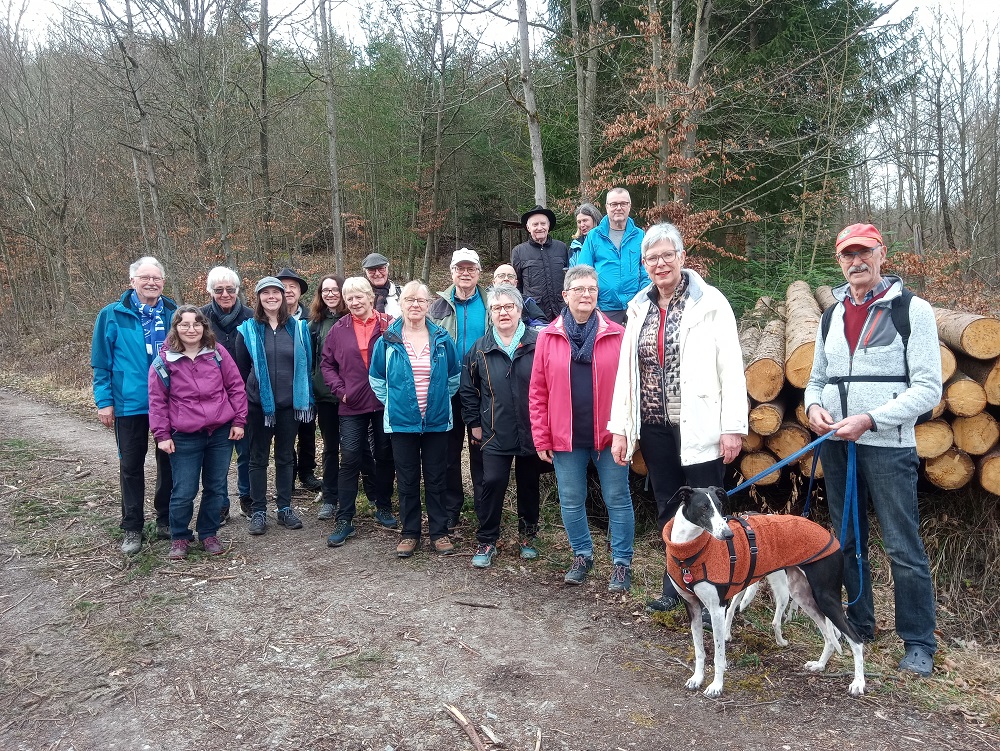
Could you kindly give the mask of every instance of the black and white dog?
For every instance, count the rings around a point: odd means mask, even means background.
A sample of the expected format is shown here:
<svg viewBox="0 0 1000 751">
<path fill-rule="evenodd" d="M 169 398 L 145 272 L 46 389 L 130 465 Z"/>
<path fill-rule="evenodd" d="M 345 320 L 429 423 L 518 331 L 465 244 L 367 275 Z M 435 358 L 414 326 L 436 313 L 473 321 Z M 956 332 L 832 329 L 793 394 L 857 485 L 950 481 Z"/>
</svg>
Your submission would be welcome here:
<svg viewBox="0 0 1000 751">
<path fill-rule="evenodd" d="M 720 513 L 726 494 L 721 488 L 693 488 L 685 486 L 672 499 L 681 503 L 674 518 L 663 531 L 667 549 L 667 567 L 676 590 L 684 600 L 690 620 L 695 653 L 695 672 L 685 685 L 690 691 L 702 687 L 705 673 L 705 650 L 701 608 L 709 609 L 714 637 L 714 678 L 703 694 L 715 698 L 722 693 L 725 668 L 726 602 L 753 583 L 777 571 L 786 575 L 789 594 L 817 624 L 824 638 L 824 649 L 818 660 L 805 663 L 805 670 L 823 672 L 834 651 L 841 653 L 839 635 L 846 637 L 854 657 L 854 678 L 849 687 L 850 695 L 861 696 L 865 688 L 862 641 L 845 617 L 841 599 L 843 586 L 843 555 L 835 538 L 824 528 L 800 516 L 772 515 L 726 518 Z M 771 586 L 781 586 L 780 577 Z"/>
</svg>

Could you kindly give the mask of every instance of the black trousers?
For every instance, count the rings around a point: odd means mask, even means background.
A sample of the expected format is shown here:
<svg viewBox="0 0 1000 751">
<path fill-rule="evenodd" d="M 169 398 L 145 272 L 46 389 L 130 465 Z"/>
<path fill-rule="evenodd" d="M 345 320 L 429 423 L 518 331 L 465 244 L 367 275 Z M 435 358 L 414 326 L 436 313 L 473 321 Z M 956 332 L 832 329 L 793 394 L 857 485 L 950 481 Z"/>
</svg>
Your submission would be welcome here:
<svg viewBox="0 0 1000 751">
<path fill-rule="evenodd" d="M 295 418 L 293 408 L 276 409 L 274 425 L 266 426 L 264 414 L 260 406 L 250 403 L 248 410 L 247 428 L 250 439 L 250 454 L 249 477 L 253 512 L 267 512 L 267 469 L 270 459 L 272 440 L 274 445 L 276 504 L 279 510 L 290 506 L 294 483 L 294 445 L 296 433 L 300 424 Z"/>
<path fill-rule="evenodd" d="M 144 467 L 149 445 L 150 432 L 148 414 L 115 417 L 115 434 L 120 462 L 120 487 L 122 516 L 120 526 L 123 531 L 141 531 L 144 523 L 145 471 Z M 155 456 L 157 470 L 154 500 L 157 524 L 169 524 L 169 503 L 172 490 L 172 475 L 169 455 L 156 447 Z"/>
<path fill-rule="evenodd" d="M 339 495 L 338 491 L 340 460 L 340 432 L 339 403 L 323 402 L 316 402 L 317 420 L 324 444 L 322 471 L 322 503 L 337 506 Z M 299 445 L 301 450 L 303 445 L 300 436 Z"/>
<path fill-rule="evenodd" d="M 479 442 L 473 442 L 470 431 L 461 419 L 462 411 L 460 395 L 456 393 L 452 398 L 452 411 L 453 427 L 447 434 L 447 466 L 445 503 L 450 523 L 454 524 L 458 519 L 464 506 L 465 498 L 462 468 L 462 454 L 467 436 L 469 443 L 470 470 L 473 487 L 474 504 L 478 504 L 481 498 L 483 474 L 483 456 Z"/>
<path fill-rule="evenodd" d="M 501 455 L 483 452 L 483 479 L 481 496 L 474 506 L 478 520 L 477 541 L 483 544 L 495 544 L 500 535 L 504 501 L 509 482 L 511 465 L 514 464 L 519 535 L 530 538 L 537 535 L 540 500 L 539 479 L 543 463 L 536 455 L 526 456 Z"/>
<path fill-rule="evenodd" d="M 658 522 L 661 533 L 667 522 L 676 514 L 679 503 L 672 500 L 678 489 L 685 484 L 694 487 L 724 486 L 724 464 L 721 457 L 711 461 L 685 466 L 680 463 L 680 432 L 679 427 L 642 423 L 640 427 L 641 448 L 657 505 Z M 663 595 L 673 594 L 674 589 L 665 570 L 663 577 Z"/>
<path fill-rule="evenodd" d="M 427 511 L 429 535 L 432 541 L 447 535 L 449 518 L 444 503 L 446 480 L 446 464 L 439 459 L 448 446 L 448 432 L 404 433 L 395 432 L 390 435 L 395 466 L 401 523 L 401 538 L 411 537 L 419 540 L 421 536 L 421 505 L 420 488 L 421 470 L 423 475 L 424 497 Z"/>
<path fill-rule="evenodd" d="M 297 431 L 297 444 L 294 456 L 295 473 L 301 480 L 314 473 L 317 466 L 316 457 L 316 433 L 317 421 L 314 419 L 307 423 L 299 423 Z"/>
</svg>

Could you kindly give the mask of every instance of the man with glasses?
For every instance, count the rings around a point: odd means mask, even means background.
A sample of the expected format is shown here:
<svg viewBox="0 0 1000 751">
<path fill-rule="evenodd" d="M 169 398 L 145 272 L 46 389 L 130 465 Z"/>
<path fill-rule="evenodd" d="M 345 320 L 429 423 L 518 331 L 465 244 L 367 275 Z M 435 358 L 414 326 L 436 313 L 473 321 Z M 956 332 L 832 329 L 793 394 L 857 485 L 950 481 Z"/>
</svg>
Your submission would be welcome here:
<svg viewBox="0 0 1000 751">
<path fill-rule="evenodd" d="M 855 443 L 860 539 L 855 539 L 851 522 L 841 543 L 845 561 L 845 583 L 849 602 L 848 619 L 865 641 L 875 638 L 875 619 L 868 550 L 868 507 L 873 505 L 881 527 L 883 545 L 890 559 L 895 599 L 895 630 L 907 649 L 898 669 L 930 677 L 936 648 L 934 592 L 926 552 L 920 535 L 917 490 L 917 458 L 914 429 L 918 416 L 937 405 L 942 391 L 939 340 L 932 306 L 905 289 L 900 277 L 880 275 L 887 251 L 880 232 L 872 224 L 854 224 L 843 229 L 836 239 L 835 254 L 847 282 L 832 291 L 838 303 L 823 316 L 830 316 L 828 328 L 821 324 L 817 332 L 814 361 L 804 397 L 811 428 L 820 436 L 833 430 L 835 438 L 825 443 L 821 454 L 833 531 L 840 534 L 844 512 L 849 443 Z M 862 573 L 858 573 L 857 552 L 861 553 Z"/>
<path fill-rule="evenodd" d="M 536 302 L 531 297 L 522 299 L 521 318 L 527 327 L 540 330 L 548 324 L 550 320 Z M 495 288 L 502 285 L 517 287 L 517 275 L 512 265 L 502 264 L 493 272 L 491 285 Z"/>
<path fill-rule="evenodd" d="M 553 320 L 563 308 L 561 289 L 569 254 L 566 244 L 550 237 L 550 231 L 556 227 L 556 217 L 552 211 L 542 206 L 536 206 L 521 216 L 521 224 L 529 232 L 529 239 L 512 249 L 511 263 L 517 275 L 517 286 L 524 298 L 532 298 L 544 312 L 546 319 Z"/>
<path fill-rule="evenodd" d="M 576 264 L 593 266 L 597 271 L 600 289 L 598 307 L 605 316 L 617 323 L 624 325 L 628 303 L 650 281 L 642 262 L 641 245 L 644 233 L 629 216 L 631 205 L 630 193 L 624 188 L 616 187 L 608 192 L 606 200 L 607 214 L 596 227 L 588 232 L 582 248 L 576 258 Z"/>
<path fill-rule="evenodd" d="M 400 303 L 400 286 L 389 280 L 389 260 L 382 254 L 376 252 L 368 255 L 362 262 L 362 268 L 375 293 L 375 310 L 385 313 L 394 318 L 399 318 L 402 314 Z"/>
<path fill-rule="evenodd" d="M 145 473 L 144 466 L 149 444 L 149 425 L 148 378 L 149 368 L 164 342 L 177 304 L 162 294 L 165 278 L 163 266 L 154 257 L 142 257 L 129 267 L 131 289 L 100 311 L 95 323 L 92 341 L 93 392 L 100 422 L 107 427 L 114 428 L 119 454 L 123 542 L 121 551 L 133 556 L 141 550 L 144 518 Z M 172 487 L 170 456 L 156 447 L 155 451 L 157 472 L 154 506 L 156 514 L 156 534 L 159 539 L 170 539 L 169 503 Z"/>
<path fill-rule="evenodd" d="M 253 310 L 240 300 L 241 279 L 233 269 L 218 265 L 209 272 L 206 286 L 212 301 L 200 309 L 209 321 L 218 343 L 231 355 L 235 358 L 236 328 L 244 321 L 253 317 Z M 251 502 L 249 486 L 249 437 L 245 436 L 234 443 L 237 459 L 237 484 L 241 510 L 248 519 L 251 514 Z M 228 518 L 230 511 L 229 495 L 223 507 L 221 517 L 223 525 Z"/>
<path fill-rule="evenodd" d="M 485 334 L 489 325 L 489 316 L 486 304 L 486 292 L 478 284 L 481 272 L 479 256 L 475 251 L 463 247 L 453 253 L 450 266 L 453 284 L 440 293 L 430 308 L 428 317 L 447 331 L 455 343 L 464 371 L 466 355 L 477 340 Z M 455 394 L 452 399 L 453 426 L 449 434 L 446 505 L 449 515 L 449 529 L 453 531 L 460 521 L 465 498 L 462 474 L 462 451 L 468 432 L 470 467 L 475 504 L 480 502 L 483 470 L 480 440 L 474 439 L 461 418 L 462 407 L 460 394 Z"/>
</svg>

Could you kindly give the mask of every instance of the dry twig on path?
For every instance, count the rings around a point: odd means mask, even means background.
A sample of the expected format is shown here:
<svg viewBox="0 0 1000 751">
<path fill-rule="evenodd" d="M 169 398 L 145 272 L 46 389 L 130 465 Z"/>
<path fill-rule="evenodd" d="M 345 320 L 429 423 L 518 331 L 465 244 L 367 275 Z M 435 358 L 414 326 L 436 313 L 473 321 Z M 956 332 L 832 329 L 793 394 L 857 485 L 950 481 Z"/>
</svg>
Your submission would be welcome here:
<svg viewBox="0 0 1000 751">
<path fill-rule="evenodd" d="M 458 708 L 448 704 L 443 704 L 448 712 L 470 739 L 477 751 L 487 751 L 482 741 L 474 727 L 471 723 Z"/>
</svg>

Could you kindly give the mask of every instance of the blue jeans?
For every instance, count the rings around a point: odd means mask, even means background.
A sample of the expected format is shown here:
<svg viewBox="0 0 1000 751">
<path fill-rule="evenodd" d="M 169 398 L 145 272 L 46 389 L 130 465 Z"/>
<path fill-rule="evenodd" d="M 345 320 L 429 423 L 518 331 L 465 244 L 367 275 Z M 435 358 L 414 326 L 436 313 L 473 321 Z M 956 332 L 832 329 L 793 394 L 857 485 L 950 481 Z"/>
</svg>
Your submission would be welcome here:
<svg viewBox="0 0 1000 751">
<path fill-rule="evenodd" d="M 220 513 L 227 500 L 228 476 L 234 444 L 229 440 L 230 424 L 226 424 L 212 432 L 185 433 L 177 432 L 172 437 L 176 451 L 170 455 L 173 483 L 169 509 L 169 516 L 172 540 L 192 540 L 192 534 L 189 527 L 193 513 L 193 503 L 201 480 L 202 493 L 196 524 L 197 536 L 202 540 L 216 535 L 221 523 Z"/>
<path fill-rule="evenodd" d="M 896 632 L 907 646 L 920 646 L 932 654 L 937 650 L 934 632 L 936 625 L 934 592 L 925 547 L 920 536 L 917 491 L 918 459 L 914 448 L 892 448 L 857 444 L 858 504 L 862 573 L 859 579 L 853 521 L 848 519 L 847 535 L 841 542 L 845 558 L 845 583 L 849 600 L 855 600 L 862 585 L 865 590 L 859 600 L 848 609 L 848 618 L 863 637 L 869 638 L 874 635 L 875 619 L 869 556 L 869 504 L 874 507 L 881 529 L 883 546 L 890 559 L 894 587 Z M 834 532 L 839 538 L 842 526 L 847 460 L 847 442 L 830 440 L 822 447 L 821 457 Z"/>
<path fill-rule="evenodd" d="M 588 463 L 592 459 L 598 471 L 603 499 L 609 515 L 609 534 L 613 563 L 630 565 L 633 555 L 634 533 L 634 511 L 628 481 L 628 468 L 614 463 L 610 447 L 600 452 L 588 449 L 575 449 L 570 452 L 553 452 L 553 462 L 558 488 L 562 518 L 574 555 L 582 555 L 589 558 L 593 558 L 593 545 L 586 513 Z"/>
</svg>

